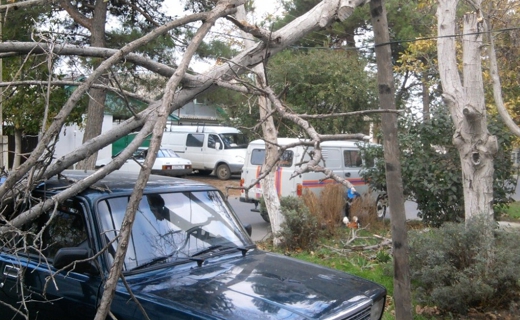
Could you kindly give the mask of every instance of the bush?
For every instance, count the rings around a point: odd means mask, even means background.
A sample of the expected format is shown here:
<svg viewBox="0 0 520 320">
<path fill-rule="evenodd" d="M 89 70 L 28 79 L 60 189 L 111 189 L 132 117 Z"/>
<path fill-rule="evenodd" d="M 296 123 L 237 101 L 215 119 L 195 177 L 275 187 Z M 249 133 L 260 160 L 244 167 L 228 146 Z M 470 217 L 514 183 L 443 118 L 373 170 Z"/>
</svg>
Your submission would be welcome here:
<svg viewBox="0 0 520 320">
<path fill-rule="evenodd" d="M 283 238 L 281 245 L 281 247 L 287 250 L 295 250 L 299 249 L 304 250 L 311 250 L 316 244 L 321 232 L 320 224 L 317 217 L 311 213 L 309 209 L 304 203 L 302 199 L 295 197 L 282 197 L 280 200 L 282 214 L 284 215 L 285 220 L 281 225 L 281 230 L 278 235 Z"/>
<path fill-rule="evenodd" d="M 350 209 L 350 218 L 357 216 L 361 226 L 373 230 L 373 226 L 377 229 L 381 228 L 382 225 L 384 225 L 384 221 L 378 218 L 377 213 L 377 208 L 372 191 L 368 191 L 368 192 L 357 198 L 352 201 Z"/>
<path fill-rule="evenodd" d="M 466 225 L 462 223 L 445 223 L 441 228 L 424 231 L 410 231 L 410 263 L 411 277 L 417 302 L 438 307 L 445 312 L 454 312 L 465 315 L 469 309 L 485 306 L 504 307 L 517 296 L 520 291 L 519 281 L 520 273 L 520 233 L 496 229 L 496 224 L 476 219 Z"/>
<path fill-rule="evenodd" d="M 451 135 L 446 132 L 454 132 L 452 119 L 446 106 L 440 105 L 431 108 L 432 116 L 430 121 L 424 121 L 421 115 L 408 114 L 400 118 L 399 146 L 401 151 L 402 180 L 405 198 L 417 202 L 419 212 L 418 216 L 426 223 L 435 226 L 439 226 L 446 222 L 459 222 L 464 220 L 464 210 L 462 176 L 459 152 L 453 144 Z M 488 130 L 497 137 L 500 148 L 494 156 L 494 166 L 493 197 L 495 206 L 503 206 L 511 201 L 508 194 L 514 193 L 516 185 L 513 174 L 510 152 L 514 137 L 496 116 L 489 116 Z M 373 166 L 363 168 L 361 175 L 371 186 L 375 190 L 386 190 L 385 162 L 382 148 L 378 146 L 359 144 L 365 158 L 381 159 Z"/>
<path fill-rule="evenodd" d="M 313 215 L 317 217 L 319 224 L 325 228 L 330 235 L 334 235 L 339 225 L 341 225 L 345 210 L 344 187 L 339 184 L 332 184 L 325 186 L 318 197 L 313 192 L 306 189 L 303 194 L 302 199 L 304 203 Z"/>
</svg>

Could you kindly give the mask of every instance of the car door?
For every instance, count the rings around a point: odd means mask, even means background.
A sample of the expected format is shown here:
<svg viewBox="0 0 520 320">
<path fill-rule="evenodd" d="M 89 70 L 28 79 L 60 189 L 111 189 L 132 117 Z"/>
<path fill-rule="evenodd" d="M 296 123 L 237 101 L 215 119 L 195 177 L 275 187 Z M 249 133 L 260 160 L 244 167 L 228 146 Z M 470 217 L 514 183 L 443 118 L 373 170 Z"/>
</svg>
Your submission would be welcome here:
<svg viewBox="0 0 520 320">
<path fill-rule="evenodd" d="M 54 258 L 61 248 L 80 247 L 92 249 L 93 244 L 84 214 L 85 207 L 69 202 L 53 211 L 44 214 L 24 228 L 25 234 L 24 239 L 20 237 L 4 248 L 0 256 L 0 270 L 2 271 L 0 299 L 10 304 L 13 308 L 4 307 L 1 311 L 2 317 L 12 314 L 16 308 L 23 313 L 29 313 L 30 319 L 93 319 L 95 314 L 101 287 L 101 277 L 91 272 L 59 271 L 53 266 Z M 25 304 L 20 303 L 25 300 Z"/>
</svg>

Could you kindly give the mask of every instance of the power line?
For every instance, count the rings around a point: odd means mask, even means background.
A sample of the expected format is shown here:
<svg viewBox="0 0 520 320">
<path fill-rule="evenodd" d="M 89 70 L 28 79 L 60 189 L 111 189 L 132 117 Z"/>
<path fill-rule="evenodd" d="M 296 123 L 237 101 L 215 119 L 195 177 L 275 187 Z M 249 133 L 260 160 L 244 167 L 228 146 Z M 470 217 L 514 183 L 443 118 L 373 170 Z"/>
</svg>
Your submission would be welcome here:
<svg viewBox="0 0 520 320">
<path fill-rule="evenodd" d="M 347 50 L 375 49 L 376 47 L 395 44 L 410 43 L 421 41 L 430 40 L 435 40 L 443 38 L 453 38 L 466 36 L 471 35 L 477 35 L 485 33 L 502 33 L 510 31 L 520 30 L 520 27 L 511 27 L 509 28 L 505 28 L 484 32 L 462 33 L 450 35 L 440 36 L 420 37 L 413 39 L 408 39 L 394 40 L 376 45 L 365 46 L 355 47 L 337 47 L 337 48 L 313 46 L 314 47 L 298 46 L 292 46 L 289 48 L 296 49 L 316 49 L 339 50 Z M 231 35 L 215 31 L 210 31 L 210 33 L 217 34 L 226 37 L 243 39 L 250 40 L 239 36 Z"/>
</svg>

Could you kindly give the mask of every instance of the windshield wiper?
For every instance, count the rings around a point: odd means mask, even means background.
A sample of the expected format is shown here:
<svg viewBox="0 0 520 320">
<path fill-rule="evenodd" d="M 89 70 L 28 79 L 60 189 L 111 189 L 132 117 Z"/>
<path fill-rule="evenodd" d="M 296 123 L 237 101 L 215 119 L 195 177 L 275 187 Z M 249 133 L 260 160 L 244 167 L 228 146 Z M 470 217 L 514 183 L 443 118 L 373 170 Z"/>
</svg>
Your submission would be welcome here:
<svg viewBox="0 0 520 320">
<path fill-rule="evenodd" d="M 196 261 L 199 267 L 200 267 L 205 260 L 205 258 L 203 257 L 198 257 L 198 256 L 217 251 L 218 252 L 232 250 L 237 250 L 241 252 L 244 257 L 248 251 L 249 250 L 255 247 L 254 245 L 246 246 L 248 247 L 228 246 L 225 247 L 221 245 L 213 245 L 193 254 L 190 256 L 190 260 Z"/>
<path fill-rule="evenodd" d="M 166 256 L 161 256 L 154 258 L 147 262 L 143 264 L 139 265 L 135 267 L 128 271 L 133 271 L 149 267 L 156 264 L 160 263 L 168 259 L 172 255 L 164 255 Z"/>
<path fill-rule="evenodd" d="M 222 248 L 222 245 L 214 245 L 209 247 L 208 247 L 191 255 L 191 257 L 195 257 L 207 253 L 214 251 L 216 251 L 218 249 Z"/>
<path fill-rule="evenodd" d="M 172 257 L 175 253 L 176 252 L 170 253 L 172 254 L 157 257 L 152 259 L 149 261 L 143 264 L 137 266 L 129 270 L 129 271 L 133 271 L 138 270 L 152 266 L 163 262 Z M 181 264 L 190 261 L 190 260 L 185 258 L 181 258 L 175 260 L 168 264 Z"/>
</svg>

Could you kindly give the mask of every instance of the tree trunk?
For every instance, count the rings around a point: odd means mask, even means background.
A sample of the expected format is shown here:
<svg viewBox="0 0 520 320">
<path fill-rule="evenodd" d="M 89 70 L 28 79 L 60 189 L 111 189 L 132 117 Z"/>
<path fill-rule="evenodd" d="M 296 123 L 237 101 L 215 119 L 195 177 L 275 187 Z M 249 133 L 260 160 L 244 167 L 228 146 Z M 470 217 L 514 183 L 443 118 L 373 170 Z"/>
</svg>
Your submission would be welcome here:
<svg viewBox="0 0 520 320">
<path fill-rule="evenodd" d="M 85 131 L 83 139 L 83 143 L 92 139 L 100 135 L 102 131 L 102 126 L 103 122 L 106 96 L 106 90 L 102 89 L 91 88 L 89 91 L 89 102 L 86 119 Z M 91 46 L 101 48 L 106 46 L 105 33 L 105 29 L 107 13 L 107 1 L 96 1 L 94 14 L 92 18 L 92 26 L 90 30 L 91 34 L 91 38 L 90 42 Z M 97 158 L 97 151 L 86 159 L 78 164 L 78 169 L 94 169 Z M 94 68 L 98 67 L 102 60 L 96 59 L 94 63 Z M 102 84 L 107 81 L 100 77 L 97 82 Z"/>
<path fill-rule="evenodd" d="M 426 121 L 425 122 L 430 120 L 430 106 L 429 108 L 430 98 L 429 93 L 428 78 L 426 72 L 423 72 L 422 77 L 421 86 L 422 90 L 423 110 L 423 121 Z"/>
<path fill-rule="evenodd" d="M 14 170 L 19 167 L 21 162 L 22 146 L 22 130 L 20 129 L 15 129 L 14 132 L 14 139 L 15 143 L 14 154 L 14 158 L 13 163 L 12 170 Z"/>
<path fill-rule="evenodd" d="M 464 17 L 463 58 L 463 66 L 464 86 L 460 80 L 457 65 L 455 39 L 451 35 L 455 34 L 457 1 L 449 0 L 440 0 L 437 15 L 444 17 L 438 24 L 438 44 L 439 68 L 443 92 L 443 99 L 448 106 L 455 126 L 453 141 L 459 152 L 461 162 L 464 194 L 465 218 L 468 222 L 474 215 L 482 215 L 489 219 L 493 219 L 493 159 L 498 149 L 497 137 L 491 135 L 487 129 L 487 120 L 482 77 L 481 62 L 482 31 L 481 18 L 478 13 L 467 13 Z"/>
<path fill-rule="evenodd" d="M 273 237 L 273 245 L 276 246 L 280 245 L 282 239 L 277 235 L 281 229 L 281 225 L 284 220 L 281 210 L 280 200 L 278 194 L 275 183 L 275 174 L 278 166 L 274 166 L 261 183 L 263 196 L 269 216 Z M 262 96 L 259 100 L 260 104 L 260 118 L 265 120 L 262 124 L 262 131 L 265 142 L 265 159 L 264 164 L 271 163 L 278 157 L 277 138 L 277 131 L 272 116 L 266 117 L 271 111 L 271 103 L 266 97 Z M 262 173 L 265 168 L 264 166 Z"/>
<path fill-rule="evenodd" d="M 276 166 L 275 165 L 261 182 L 262 190 L 262 194 L 269 217 L 271 228 L 273 235 L 273 245 L 278 246 L 282 240 L 277 236 L 280 230 L 280 226 L 284 219 L 281 213 L 280 201 L 275 183 Z M 276 147 L 277 143 L 277 137 L 278 133 L 272 116 L 268 116 L 272 111 L 270 101 L 264 96 L 259 96 L 259 110 L 262 132 L 263 137 L 266 145 L 265 150 L 265 164 L 274 162 L 278 156 L 278 151 Z M 264 72 L 264 62 L 252 68 L 257 75 L 257 84 L 264 86 L 267 82 L 266 76 Z M 237 10 L 236 17 L 238 21 L 247 21 L 246 11 L 244 6 L 240 6 Z M 246 41 L 246 47 L 248 48 L 255 44 L 254 39 L 250 34 L 242 31 L 242 36 L 250 41 Z M 261 173 L 264 174 L 265 165 Z"/>
<path fill-rule="evenodd" d="M 383 113 L 382 118 L 383 143 L 386 173 L 387 193 L 392 215 L 391 221 L 392 229 L 392 243 L 394 262 L 394 299 L 396 315 L 396 319 L 413 319 L 410 280 L 407 232 L 402 179 L 399 148 L 397 134 L 397 114 Z M 370 4 L 376 49 L 376 55 L 380 105 L 386 109 L 396 109 L 394 82 L 392 68 L 391 49 L 389 44 L 389 34 L 385 7 L 382 0 L 372 0 Z"/>
</svg>

